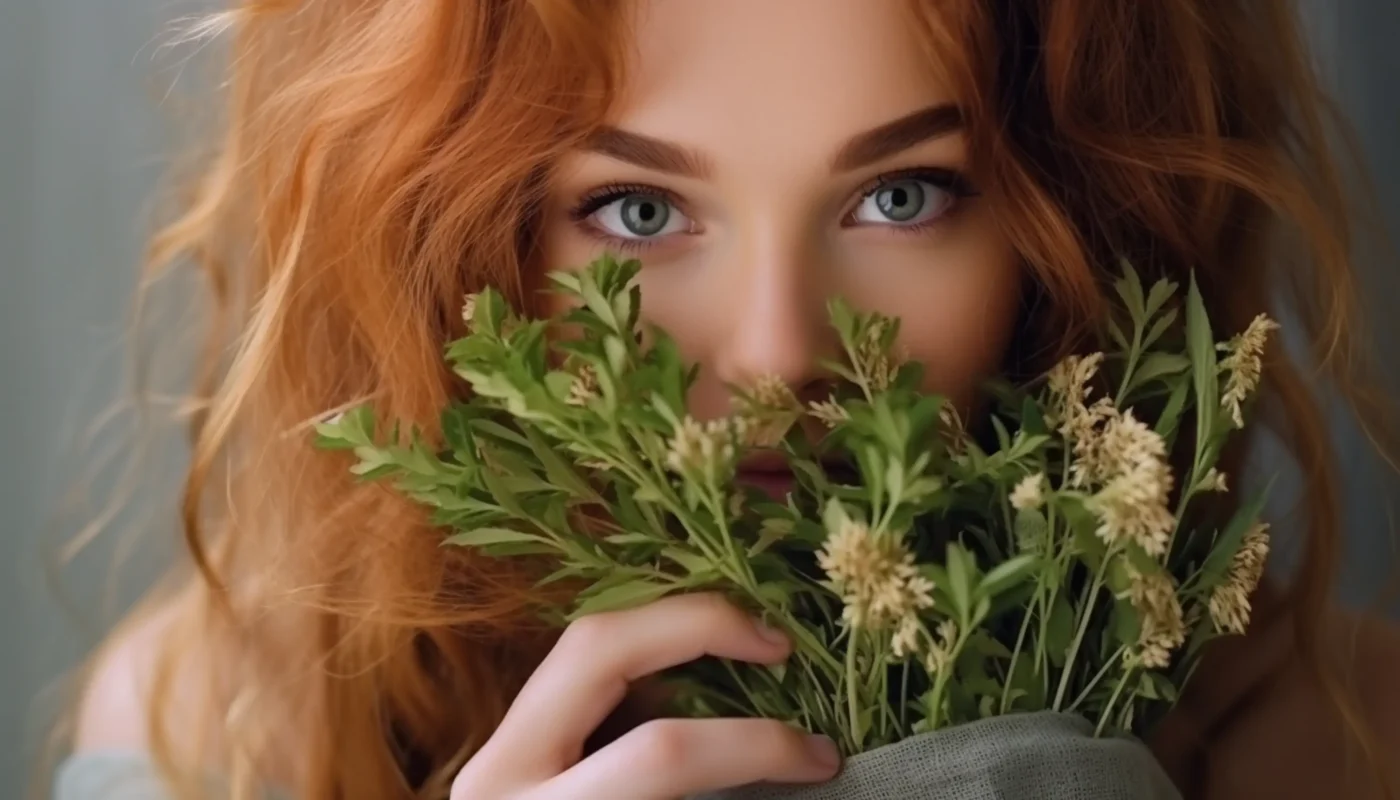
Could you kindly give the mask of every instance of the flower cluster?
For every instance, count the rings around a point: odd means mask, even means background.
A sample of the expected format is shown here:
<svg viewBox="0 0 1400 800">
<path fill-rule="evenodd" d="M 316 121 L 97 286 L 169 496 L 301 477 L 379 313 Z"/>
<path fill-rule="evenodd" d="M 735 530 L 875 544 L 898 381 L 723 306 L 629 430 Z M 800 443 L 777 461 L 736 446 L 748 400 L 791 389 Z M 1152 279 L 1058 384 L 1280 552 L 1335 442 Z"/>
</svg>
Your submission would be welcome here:
<svg viewBox="0 0 1400 800">
<path fill-rule="evenodd" d="M 698 475 L 713 481 L 722 480 L 733 467 L 738 451 L 739 444 L 743 439 L 747 426 L 742 418 L 721 418 L 702 423 L 687 415 L 678 425 L 669 444 L 666 459 L 667 468 L 680 475 Z"/>
<path fill-rule="evenodd" d="M 850 419 L 849 412 L 832 397 L 825 401 L 814 401 L 808 405 L 807 411 L 809 415 L 823 424 L 829 429 L 833 429 Z"/>
<path fill-rule="evenodd" d="M 469 328 L 473 325 L 477 302 L 477 294 L 467 294 L 464 298 L 461 314 L 463 320 Z"/>
<path fill-rule="evenodd" d="M 749 447 L 770 448 L 777 446 L 800 417 L 803 409 L 793 392 L 782 379 L 774 375 L 764 375 L 736 396 L 736 414 L 745 424 L 744 445 Z"/>
<path fill-rule="evenodd" d="M 566 400 L 567 404 L 578 407 L 585 406 L 598 396 L 599 387 L 597 373 L 594 367 L 590 364 L 584 364 L 576 372 Z"/>
<path fill-rule="evenodd" d="M 706 422 L 684 414 L 696 370 L 665 332 L 641 327 L 640 264 L 603 258 L 586 269 L 553 275 L 571 310 L 568 336 L 549 336 L 550 324 L 525 319 L 489 288 L 462 301 L 466 336 L 445 348 L 452 370 L 470 385 L 442 415 L 439 442 L 411 427 L 383 427 L 367 405 L 318 424 L 322 445 L 355 455 L 357 476 L 393 479 L 407 496 L 434 508 L 453 546 L 478 548 L 484 558 L 526 557 L 572 588 L 548 615 L 561 620 L 625 609 L 683 592 L 720 591 L 791 635 L 791 663 L 780 671 L 737 662 L 682 667 L 669 675 L 695 695 L 676 699 L 695 714 L 730 713 L 777 718 L 832 737 L 851 755 L 920 733 L 1002 714 L 1051 710 L 1082 714 L 1096 733 L 1142 733 L 1151 706 L 1173 702 L 1207 640 L 1245 631 L 1270 545 L 1261 497 L 1235 499 L 1216 461 L 1258 388 L 1268 334 L 1278 326 L 1262 315 L 1224 344 L 1216 344 L 1198 287 L 1177 302 L 1177 285 L 1164 280 L 1147 289 L 1126 269 L 1102 340 L 1116 349 L 1062 359 L 1042 380 L 1016 386 L 997 379 L 973 405 L 960 407 L 899 381 L 898 321 L 832 301 L 829 318 L 841 350 L 825 365 L 844 382 L 816 403 L 769 374 L 735 387 L 732 413 Z M 802 477 L 780 502 L 735 480 L 737 464 L 758 447 Z M 799 437 L 824 425 L 832 435 Z"/>
<path fill-rule="evenodd" d="M 1071 484 L 1079 488 L 1098 489 L 1087 504 L 1100 520 L 1099 536 L 1110 545 L 1131 540 L 1152 556 L 1164 556 L 1176 520 L 1168 505 L 1173 482 L 1165 441 L 1157 432 L 1135 417 L 1133 410 L 1119 411 L 1107 397 L 1086 406 L 1093 389 L 1090 384 L 1104 358 L 1102 353 L 1085 357 L 1071 356 L 1051 370 L 1048 378 L 1053 407 L 1061 433 L 1072 445 Z"/>
<path fill-rule="evenodd" d="M 1130 601 L 1141 617 L 1137 651 L 1128 655 L 1146 668 L 1157 669 L 1169 666 L 1173 652 L 1185 642 L 1187 630 L 1182 607 L 1176 592 L 1175 582 L 1167 572 L 1157 572 L 1142 574 L 1130 569 L 1131 580 L 1129 594 Z"/>
<path fill-rule="evenodd" d="M 884 319 L 878 319 L 866 329 L 856 349 L 853 360 L 858 373 L 864 376 L 870 390 L 874 392 L 884 391 L 892 385 L 901 365 L 899 361 L 892 357 L 887 341 L 892 331 L 891 322 Z"/>
<path fill-rule="evenodd" d="M 1209 613 L 1216 630 L 1236 634 L 1243 634 L 1246 630 L 1251 612 L 1250 597 L 1257 588 L 1262 575 L 1269 550 L 1268 524 L 1260 523 L 1251 528 L 1245 535 L 1239 549 L 1232 560 L 1225 579 L 1212 593 L 1208 602 Z"/>
<path fill-rule="evenodd" d="M 1232 420 L 1237 428 L 1242 428 L 1244 424 L 1242 405 L 1257 387 L 1261 377 L 1262 357 L 1270 332 L 1280 327 L 1266 315 L 1260 314 L 1254 318 L 1245 331 L 1219 347 L 1226 355 L 1220 362 L 1220 367 L 1227 375 L 1225 390 L 1221 400 L 1222 405 L 1230 414 Z"/>
<path fill-rule="evenodd" d="M 842 516 L 818 553 L 818 564 L 824 570 L 844 604 L 843 618 L 855 628 L 874 630 L 897 629 L 891 643 L 899 657 L 917 651 L 917 633 L 921 626 L 918 617 L 919 612 L 933 607 L 933 583 L 921 575 L 900 537 L 891 533 L 874 531 L 868 525 Z"/>
<path fill-rule="evenodd" d="M 1045 477 L 1044 473 L 1038 472 L 1027 476 L 1018 483 L 1010 494 L 1009 501 L 1013 508 L 1024 511 L 1037 509 L 1044 504 Z"/>
</svg>

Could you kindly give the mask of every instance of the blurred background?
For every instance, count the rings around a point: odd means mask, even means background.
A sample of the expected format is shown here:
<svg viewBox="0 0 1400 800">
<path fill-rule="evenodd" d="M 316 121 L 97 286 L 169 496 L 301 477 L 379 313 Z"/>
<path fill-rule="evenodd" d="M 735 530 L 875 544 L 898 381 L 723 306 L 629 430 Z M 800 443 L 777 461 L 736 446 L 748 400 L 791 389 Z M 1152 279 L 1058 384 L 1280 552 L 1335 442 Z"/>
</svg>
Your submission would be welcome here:
<svg viewBox="0 0 1400 800">
<path fill-rule="evenodd" d="M 65 676 L 164 565 L 179 542 L 175 500 L 184 452 L 170 404 L 155 403 L 143 415 L 127 401 L 128 330 L 143 244 L 153 217 L 155 189 L 171 157 L 172 122 L 209 93 L 205 62 L 215 53 L 162 48 L 174 20 L 214 4 L 209 0 L 0 0 L 0 653 L 0 798 L 22 796 L 53 713 L 65 701 Z M 1400 146 L 1400 4 L 1394 0 L 1303 0 L 1303 11 L 1322 71 L 1359 133 L 1391 236 L 1400 235 Z M 1350 604 L 1371 602 L 1382 591 L 1396 557 L 1386 501 L 1400 486 L 1340 407 L 1332 415 L 1346 480 L 1350 538 L 1340 594 Z M 1400 378 L 1400 327 L 1393 306 L 1400 297 L 1395 261 L 1364 255 L 1362 282 L 1378 347 L 1392 383 Z M 181 340 L 200 309 L 175 285 L 155 307 L 147 335 Z M 114 494 L 127 499 L 100 538 L 60 570 L 61 550 L 108 510 L 103 503 Z M 151 366 L 156 391 L 179 388 L 181 361 Z M 135 430 L 150 423 L 142 460 L 127 469 Z M 1286 479 L 1275 494 L 1285 505 L 1291 493 Z M 1257 458 L 1277 465 L 1266 445 Z"/>
</svg>

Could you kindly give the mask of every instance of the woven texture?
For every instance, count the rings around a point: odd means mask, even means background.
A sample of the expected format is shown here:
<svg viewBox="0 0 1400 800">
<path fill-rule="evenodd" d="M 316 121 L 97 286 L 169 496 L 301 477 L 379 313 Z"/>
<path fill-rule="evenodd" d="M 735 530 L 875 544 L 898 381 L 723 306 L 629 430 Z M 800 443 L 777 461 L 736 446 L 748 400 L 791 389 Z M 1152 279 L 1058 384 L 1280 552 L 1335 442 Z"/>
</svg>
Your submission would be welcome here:
<svg viewBox="0 0 1400 800">
<path fill-rule="evenodd" d="M 1091 726 L 1080 717 L 1052 712 L 997 717 L 922 735 L 849 759 L 840 777 L 824 785 L 803 787 L 753 786 L 708 795 L 694 800 L 1180 800 L 1180 796 L 1146 747 L 1136 741 L 1118 738 L 1094 739 Z"/>
</svg>

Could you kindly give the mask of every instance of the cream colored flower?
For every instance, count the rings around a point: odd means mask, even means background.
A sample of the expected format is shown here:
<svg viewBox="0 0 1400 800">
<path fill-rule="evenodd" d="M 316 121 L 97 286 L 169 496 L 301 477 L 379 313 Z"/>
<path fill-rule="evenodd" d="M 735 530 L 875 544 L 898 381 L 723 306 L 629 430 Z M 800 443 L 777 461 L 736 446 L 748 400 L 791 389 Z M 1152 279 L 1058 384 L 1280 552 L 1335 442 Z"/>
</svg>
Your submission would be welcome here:
<svg viewBox="0 0 1400 800">
<path fill-rule="evenodd" d="M 1212 467 L 1201 480 L 1198 486 L 1199 490 L 1223 493 L 1228 492 L 1228 487 L 1226 474 L 1216 468 Z"/>
<path fill-rule="evenodd" d="M 1278 329 L 1278 325 L 1265 314 L 1257 315 L 1244 332 L 1224 344 L 1219 345 L 1219 349 L 1227 353 L 1218 366 L 1227 373 L 1225 390 L 1221 401 L 1237 428 L 1244 427 L 1242 405 L 1257 388 L 1261 375 L 1263 354 L 1271 331 Z"/>
<path fill-rule="evenodd" d="M 1067 357 L 1053 367 L 1046 376 L 1051 396 L 1051 416 L 1058 425 L 1060 433 L 1073 441 L 1083 437 L 1086 428 L 1092 420 L 1086 417 L 1089 411 L 1088 400 L 1093 391 L 1089 384 L 1097 372 L 1104 358 L 1104 353 L 1094 353 L 1087 356 L 1074 355 Z"/>
<path fill-rule="evenodd" d="M 876 392 L 884 391 L 892 385 L 901 365 L 901 360 L 894 358 L 882 342 L 890 330 L 891 321 L 879 317 L 867 328 L 863 339 L 857 343 L 855 356 L 857 372 L 864 375 L 868 381 L 870 390 Z"/>
<path fill-rule="evenodd" d="M 944 440 L 954 452 L 961 452 L 968 439 L 966 428 L 956 407 L 950 403 L 944 403 L 939 409 L 939 417 L 941 425 L 940 433 Z"/>
<path fill-rule="evenodd" d="M 1009 500 L 1012 507 L 1018 510 L 1031 510 L 1040 508 L 1044 503 L 1045 474 L 1041 473 L 1034 473 L 1023 478 L 1016 486 L 1010 494 Z"/>
<path fill-rule="evenodd" d="M 789 411 L 797 409 L 799 405 L 797 398 L 784 380 L 776 375 L 768 374 L 757 380 L 750 389 L 750 397 L 755 405 L 762 408 Z"/>
<path fill-rule="evenodd" d="M 920 641 L 923 630 L 919 618 L 912 613 L 902 618 L 896 628 L 891 640 L 892 655 L 897 659 L 904 659 L 921 651 Z"/>
<path fill-rule="evenodd" d="M 1163 439 L 1150 428 L 1136 419 L 1130 410 L 1110 419 L 1096 439 L 1093 455 L 1086 464 L 1078 465 L 1086 483 L 1103 486 L 1085 504 L 1101 520 L 1097 535 L 1111 545 L 1126 540 L 1135 542 L 1150 555 L 1161 556 L 1165 554 L 1176 520 L 1169 507 L 1173 479 Z"/>
<path fill-rule="evenodd" d="M 1133 654 L 1142 666 L 1151 669 L 1160 669 L 1169 666 L 1172 653 L 1186 641 L 1186 629 L 1182 608 L 1176 593 L 1175 582 L 1168 572 L 1160 572 L 1144 575 L 1130 568 L 1129 600 L 1140 616 L 1140 629 L 1137 652 Z"/>
<path fill-rule="evenodd" d="M 732 466 L 737 454 L 736 441 L 743 436 L 744 426 L 742 420 L 723 418 L 701 423 L 688 415 L 677 428 L 668 448 L 667 465 L 671 470 L 679 474 L 694 472 L 714 479 Z"/>
<path fill-rule="evenodd" d="M 574 376 L 566 403 L 573 406 L 585 406 L 594 399 L 598 397 L 598 381 L 596 371 L 592 364 L 583 364 Z"/>
<path fill-rule="evenodd" d="M 937 673 L 950 664 L 958 634 L 957 624 L 949 618 L 938 625 L 936 641 L 929 643 L 929 647 L 924 655 L 924 664 L 926 671 L 931 675 Z"/>
<path fill-rule="evenodd" d="M 933 584 L 918 573 L 911 555 L 898 536 L 889 534 L 879 535 L 862 522 L 845 519 L 835 531 L 829 531 L 826 541 L 818 554 L 818 562 L 841 597 L 844 605 L 843 617 L 852 627 L 874 629 L 889 627 L 920 610 L 931 607 Z"/>
<path fill-rule="evenodd" d="M 477 303 L 477 293 L 465 294 L 461 314 L 463 320 L 467 325 L 470 328 L 474 321 L 474 317 Z"/>
<path fill-rule="evenodd" d="M 743 443 L 753 447 L 774 447 L 780 444 L 802 413 L 802 406 L 792 391 L 782 379 L 774 375 L 765 375 L 736 397 L 737 415 L 745 420 L 747 433 Z"/>
<path fill-rule="evenodd" d="M 1216 630 L 1239 635 L 1245 633 L 1252 611 L 1250 598 L 1261 580 L 1270 546 L 1269 525 L 1261 522 L 1246 533 L 1222 583 L 1216 587 L 1208 601 L 1209 611 Z"/>
<path fill-rule="evenodd" d="M 844 407 L 837 403 L 834 396 L 825 401 L 810 403 L 807 410 L 808 415 L 823 423 L 827 428 L 832 429 L 849 420 L 849 414 Z"/>
</svg>

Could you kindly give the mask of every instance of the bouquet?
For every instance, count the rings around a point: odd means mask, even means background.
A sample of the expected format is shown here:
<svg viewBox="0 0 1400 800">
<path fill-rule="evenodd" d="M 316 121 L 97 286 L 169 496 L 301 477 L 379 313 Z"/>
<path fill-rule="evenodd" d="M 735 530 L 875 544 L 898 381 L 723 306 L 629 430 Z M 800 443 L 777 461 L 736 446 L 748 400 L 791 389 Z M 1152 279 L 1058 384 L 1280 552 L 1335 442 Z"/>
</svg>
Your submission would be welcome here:
<svg viewBox="0 0 1400 800">
<path fill-rule="evenodd" d="M 1026 386 L 994 381 L 976 418 L 920 390 L 921 368 L 897 356 L 898 321 L 833 301 L 827 308 L 843 354 L 826 367 L 838 378 L 828 399 L 804 405 L 776 378 L 735 387 L 732 414 L 703 422 L 687 415 L 686 395 L 695 375 L 669 336 L 642 325 L 636 262 L 603 257 L 583 270 L 550 276 L 573 308 L 559 320 L 525 319 L 489 289 L 466 300 L 467 335 L 447 346 L 446 356 L 472 395 L 444 410 L 435 436 L 380 423 L 365 406 L 318 425 L 321 447 L 353 450 L 359 477 L 392 480 L 400 491 L 431 508 L 448 544 L 538 568 L 540 583 L 572 587 L 559 606 L 540 609 L 561 625 L 578 616 L 639 605 L 679 592 L 721 591 L 792 636 L 795 652 L 782 668 L 704 659 L 670 674 L 683 714 L 773 717 L 832 737 L 857 764 L 903 748 L 928 761 L 918 742 L 975 733 L 1116 749 L 1170 708 L 1210 638 L 1244 631 L 1269 544 L 1261 494 L 1230 504 L 1226 475 L 1215 465 L 1228 436 L 1242 428 L 1273 322 L 1261 315 L 1239 336 L 1216 343 L 1198 290 L 1161 280 L 1147 290 L 1125 263 L 1103 352 L 1069 357 Z M 782 499 L 734 483 L 736 464 L 753 450 L 782 452 L 797 480 Z M 868 787 L 826 797 L 876 797 Z M 1056 744 L 1045 763 L 1064 761 Z M 826 433 L 809 437 L 815 420 Z"/>
</svg>

